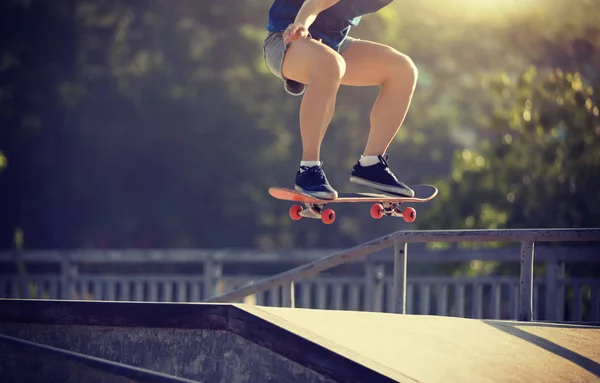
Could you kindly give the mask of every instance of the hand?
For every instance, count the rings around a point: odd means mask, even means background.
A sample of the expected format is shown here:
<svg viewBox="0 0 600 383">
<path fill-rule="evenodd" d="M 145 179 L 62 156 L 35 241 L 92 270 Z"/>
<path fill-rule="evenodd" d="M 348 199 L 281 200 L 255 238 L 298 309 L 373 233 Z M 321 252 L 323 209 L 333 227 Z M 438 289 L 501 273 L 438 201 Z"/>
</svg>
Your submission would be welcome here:
<svg viewBox="0 0 600 383">
<path fill-rule="evenodd" d="M 300 23 L 291 23 L 286 29 L 283 34 L 284 43 L 289 43 L 296 40 L 308 38 L 308 30 L 305 26 Z"/>
</svg>

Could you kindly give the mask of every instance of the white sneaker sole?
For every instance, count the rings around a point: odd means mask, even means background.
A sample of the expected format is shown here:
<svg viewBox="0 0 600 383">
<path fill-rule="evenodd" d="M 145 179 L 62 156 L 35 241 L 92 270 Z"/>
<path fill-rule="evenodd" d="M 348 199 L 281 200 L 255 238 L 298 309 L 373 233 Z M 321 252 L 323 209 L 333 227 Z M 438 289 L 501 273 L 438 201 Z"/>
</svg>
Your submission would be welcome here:
<svg viewBox="0 0 600 383">
<path fill-rule="evenodd" d="M 370 187 L 381 191 L 395 194 L 399 194 L 406 197 L 414 197 L 414 192 L 410 193 L 411 195 L 405 195 L 406 189 L 401 189 L 391 186 L 370 181 L 360 178 L 353 176 L 350 177 L 350 182 L 360 185 Z"/>
<path fill-rule="evenodd" d="M 311 192 L 303 190 L 302 188 L 296 185 L 295 186 L 295 190 L 299 192 L 304 193 L 311 196 L 312 197 L 320 199 L 332 200 L 337 198 L 338 194 L 337 192 L 332 193 L 326 192 Z"/>
</svg>

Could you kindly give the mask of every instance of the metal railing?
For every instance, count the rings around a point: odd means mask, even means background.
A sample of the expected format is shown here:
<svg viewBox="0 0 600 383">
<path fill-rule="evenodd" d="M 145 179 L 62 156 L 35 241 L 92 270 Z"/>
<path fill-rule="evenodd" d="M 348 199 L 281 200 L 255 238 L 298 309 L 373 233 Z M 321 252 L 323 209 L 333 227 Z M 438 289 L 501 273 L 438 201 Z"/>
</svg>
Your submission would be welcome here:
<svg viewBox="0 0 600 383">
<path fill-rule="evenodd" d="M 213 299 L 223 293 L 270 279 L 270 275 L 346 252 L 340 249 L 275 250 L 271 251 L 243 249 L 79 249 L 63 251 L 0 251 L 0 298 L 174 302 L 200 302 Z M 518 247 L 512 246 L 447 246 L 429 250 L 426 242 L 413 244 L 403 267 L 412 269 L 403 278 L 404 313 L 493 319 L 517 319 L 520 285 Z M 294 278 L 286 294 L 287 283 L 234 299 L 224 301 L 269 306 L 291 306 L 316 309 L 397 312 L 396 282 L 394 258 L 405 255 L 403 245 L 393 253 L 384 246 L 366 256 L 360 256 L 338 268 L 304 278 Z M 600 243 L 579 245 L 536 242 L 535 248 L 535 275 L 532 294 L 536 320 L 600 322 L 600 277 L 592 271 L 600 261 Z"/>
<path fill-rule="evenodd" d="M 437 242 L 450 243 L 473 242 L 517 242 L 521 243 L 518 309 L 518 321 L 531 321 L 533 316 L 533 283 L 534 247 L 536 242 L 585 242 L 600 241 L 600 229 L 592 229 L 523 229 L 501 230 L 457 230 L 435 231 L 400 231 L 373 240 L 352 248 L 300 266 L 257 282 L 252 282 L 224 294 L 218 295 L 205 300 L 207 302 L 232 302 L 245 297 L 266 291 L 274 287 L 281 286 L 285 306 L 294 307 L 294 282 L 304 278 L 313 277 L 325 270 L 350 262 L 383 249 L 394 247 L 393 305 L 395 313 L 406 314 L 407 266 L 408 244 L 419 242 Z"/>
</svg>

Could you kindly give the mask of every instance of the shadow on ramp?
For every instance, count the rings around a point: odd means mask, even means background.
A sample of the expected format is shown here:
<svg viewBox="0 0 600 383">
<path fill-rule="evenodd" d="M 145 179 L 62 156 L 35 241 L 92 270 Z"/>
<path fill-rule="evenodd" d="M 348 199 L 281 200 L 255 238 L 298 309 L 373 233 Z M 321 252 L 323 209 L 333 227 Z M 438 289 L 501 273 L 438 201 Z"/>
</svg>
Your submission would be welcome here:
<svg viewBox="0 0 600 383">
<path fill-rule="evenodd" d="M 505 321 L 495 321 L 426 315 L 401 315 L 384 313 L 282 308 L 229 304 L 214 304 L 21 300 L 0 300 L 0 332 L 6 336 L 28 341 L 103 360 L 106 366 L 114 367 L 110 362 L 200 382 L 222 383 L 277 382 L 329 383 L 338 382 L 434 382 L 453 383 L 598 382 L 600 327 Z M 12 362 L 3 356 L 0 360 L 0 372 L 10 368 Z M 68 369 L 68 363 L 58 364 L 60 368 Z"/>
<path fill-rule="evenodd" d="M 600 381 L 600 363 L 571 349 L 562 345 L 567 344 L 573 348 L 590 350 L 589 346 L 596 350 L 593 355 L 597 360 L 600 359 L 600 344 L 596 343 L 594 348 L 593 345 L 585 345 L 591 341 L 586 335 L 586 331 L 598 331 L 598 327 L 589 325 L 558 323 L 538 323 L 484 320 L 485 323 L 501 331 L 526 341 L 532 344 L 569 361 L 588 371 L 596 376 Z M 564 330 L 577 330 L 577 336 L 574 336 L 574 332 Z"/>
</svg>

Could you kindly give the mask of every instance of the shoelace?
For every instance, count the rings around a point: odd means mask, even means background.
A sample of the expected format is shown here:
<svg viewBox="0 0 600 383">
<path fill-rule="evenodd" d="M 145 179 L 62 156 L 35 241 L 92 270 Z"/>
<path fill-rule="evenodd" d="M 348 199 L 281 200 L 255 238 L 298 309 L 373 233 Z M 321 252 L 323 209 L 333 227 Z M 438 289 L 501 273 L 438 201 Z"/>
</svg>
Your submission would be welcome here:
<svg viewBox="0 0 600 383">
<path fill-rule="evenodd" d="M 314 166 L 310 167 L 304 166 L 299 167 L 309 176 L 314 177 L 314 176 L 318 177 L 319 180 L 324 181 L 325 179 L 324 175 L 319 166 Z"/>
<path fill-rule="evenodd" d="M 387 159 L 389 158 L 387 153 L 383 156 L 379 155 L 378 157 L 381 162 L 384 166 L 386 168 L 388 168 L 388 164 Z"/>
<path fill-rule="evenodd" d="M 380 160 L 384 167 L 384 170 L 396 181 L 398 181 L 394 174 L 393 174 L 389 168 L 389 166 L 387 160 L 389 158 L 387 153 L 383 156 L 378 156 Z"/>
</svg>

